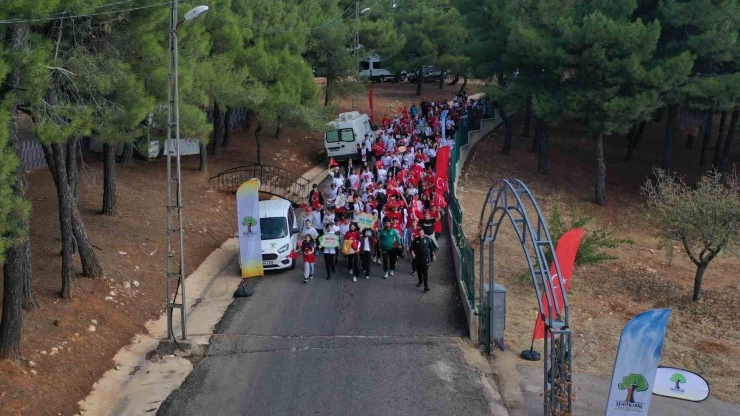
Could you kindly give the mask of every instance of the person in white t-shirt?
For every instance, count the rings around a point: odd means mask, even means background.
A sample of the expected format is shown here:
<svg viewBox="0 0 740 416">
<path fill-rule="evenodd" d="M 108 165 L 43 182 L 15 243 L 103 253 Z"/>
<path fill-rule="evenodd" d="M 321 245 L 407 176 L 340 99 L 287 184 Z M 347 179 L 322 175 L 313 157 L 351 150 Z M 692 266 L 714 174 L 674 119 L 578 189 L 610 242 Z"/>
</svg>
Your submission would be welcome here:
<svg viewBox="0 0 740 416">
<path fill-rule="evenodd" d="M 360 179 L 359 172 L 356 170 L 352 172 L 352 173 L 349 177 L 350 184 L 353 189 L 359 189 L 359 185 Z"/>
<path fill-rule="evenodd" d="M 382 183 L 386 182 L 387 178 L 387 169 L 386 171 L 385 167 L 382 167 L 377 170 L 378 178 L 378 183 Z"/>
</svg>

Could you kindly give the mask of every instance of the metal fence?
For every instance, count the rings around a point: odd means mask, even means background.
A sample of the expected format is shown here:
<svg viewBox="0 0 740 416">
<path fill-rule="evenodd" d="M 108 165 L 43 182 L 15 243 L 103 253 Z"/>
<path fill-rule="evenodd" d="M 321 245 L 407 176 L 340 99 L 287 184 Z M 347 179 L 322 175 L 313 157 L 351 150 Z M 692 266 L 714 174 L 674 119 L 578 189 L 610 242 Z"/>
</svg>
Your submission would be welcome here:
<svg viewBox="0 0 740 416">
<path fill-rule="evenodd" d="M 460 148 L 469 144 L 469 132 L 476 130 L 480 130 L 481 120 L 494 117 L 492 106 L 488 105 L 486 113 L 479 115 L 472 115 L 461 118 L 455 134 L 455 144 L 451 151 L 448 178 L 449 199 L 448 204 L 453 226 L 451 232 L 460 254 L 460 273 L 461 279 L 466 289 L 467 295 L 471 305 L 475 305 L 475 251 L 470 245 L 463 228 L 463 211 L 456 194 L 457 165 L 460 159 Z"/>
</svg>

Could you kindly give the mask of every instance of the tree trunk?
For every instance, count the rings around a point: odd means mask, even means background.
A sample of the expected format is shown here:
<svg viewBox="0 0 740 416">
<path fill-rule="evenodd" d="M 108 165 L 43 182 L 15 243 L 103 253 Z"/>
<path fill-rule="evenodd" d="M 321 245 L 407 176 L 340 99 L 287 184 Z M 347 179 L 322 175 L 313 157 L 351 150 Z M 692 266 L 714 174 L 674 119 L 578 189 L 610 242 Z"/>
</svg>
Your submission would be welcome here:
<svg viewBox="0 0 740 416">
<path fill-rule="evenodd" d="M 331 92 L 330 92 L 332 81 L 332 77 L 327 76 L 326 81 L 325 93 L 324 102 L 324 106 L 328 106 L 331 101 Z"/>
<path fill-rule="evenodd" d="M 54 162 L 57 180 L 56 188 L 57 188 L 60 224 L 63 251 L 62 260 L 62 286 L 60 294 L 62 298 L 69 299 L 73 298 L 74 278 L 74 264 L 73 243 L 74 235 L 72 229 L 73 204 L 74 200 L 68 184 L 68 180 L 66 170 L 66 162 L 61 144 L 55 143 L 51 145 L 51 151 Z"/>
<path fill-rule="evenodd" d="M 627 161 L 631 160 L 633 156 L 634 150 L 639 143 L 643 135 L 645 127 L 646 127 L 647 121 L 642 121 L 637 128 L 633 127 L 633 130 L 630 130 L 628 151 L 623 160 Z"/>
<path fill-rule="evenodd" d="M 117 146 L 114 144 L 105 143 L 103 147 L 104 159 L 104 189 L 102 210 L 101 212 L 103 215 L 112 216 L 116 214 L 117 207 L 116 204 L 116 185 L 115 166 L 116 150 Z"/>
<path fill-rule="evenodd" d="M 260 166 L 262 164 L 261 151 L 262 146 L 261 142 L 260 135 L 259 135 L 262 129 L 261 121 L 260 123 L 259 121 L 256 129 L 254 133 L 255 138 L 257 147 L 256 151 L 257 155 L 257 162 Z"/>
<path fill-rule="evenodd" d="M 675 130 L 678 106 L 677 104 L 668 105 L 668 112 L 666 124 L 664 151 L 663 161 L 664 169 L 670 172 L 673 168 L 673 158 L 675 139 Z"/>
<path fill-rule="evenodd" d="M 541 131 L 541 120 L 536 118 L 535 123 L 535 132 L 533 141 L 532 146 L 530 150 L 532 153 L 536 153 L 538 151 L 540 135 Z"/>
<path fill-rule="evenodd" d="M 221 146 L 224 148 L 228 148 L 230 144 L 231 126 L 231 119 L 233 112 L 233 110 L 230 106 L 225 113 L 224 130 L 223 140 Z"/>
<path fill-rule="evenodd" d="M 443 89 L 444 85 L 444 78 L 445 73 L 441 71 L 439 83 L 438 85 L 438 89 Z"/>
<path fill-rule="evenodd" d="M 423 69 L 419 69 L 417 79 L 417 84 L 416 95 L 419 96 L 422 94 L 423 73 Z"/>
<path fill-rule="evenodd" d="M 84 224 L 71 188 L 69 185 L 69 179 L 60 186 L 58 169 L 54 158 L 52 149 L 48 146 L 43 146 L 44 154 L 52 175 L 56 187 L 64 186 L 64 191 L 68 193 L 73 202 L 72 207 L 72 229 L 74 236 L 73 240 L 75 241 L 80 257 L 83 269 L 83 275 L 90 278 L 98 278 L 103 276 L 103 270 L 94 252 L 85 228 Z M 62 248 L 62 255 L 65 253 Z"/>
<path fill-rule="evenodd" d="M 22 270 L 14 270 L 15 266 L 19 265 L 19 259 L 13 258 L 20 254 L 14 247 L 7 251 L 7 263 L 3 266 L 4 274 L 3 299 L 2 316 L 0 320 L 0 360 L 5 359 L 13 360 L 19 357 L 22 322 L 22 306 L 24 286 L 24 278 Z"/>
<path fill-rule="evenodd" d="M 708 267 L 708 264 L 700 264 L 697 268 L 695 275 L 695 280 L 694 284 L 692 300 L 696 302 L 700 300 L 702 295 L 701 294 L 701 289 L 703 281 L 703 276 L 705 272 Z"/>
<path fill-rule="evenodd" d="M 220 142 L 222 131 L 222 117 L 221 108 L 218 102 L 214 100 L 213 111 L 213 132 L 212 141 L 210 144 L 210 155 L 218 155 L 220 152 Z"/>
<path fill-rule="evenodd" d="M 626 401 L 630 403 L 634 403 L 634 386 L 630 386 L 627 390 L 627 394 Z"/>
<path fill-rule="evenodd" d="M 691 150 L 693 147 L 693 143 L 695 138 L 693 134 L 689 133 L 684 147 L 685 150 Z"/>
<path fill-rule="evenodd" d="M 281 118 L 279 115 L 277 118 L 276 126 L 276 130 L 274 136 L 275 139 L 280 139 L 282 128 L 282 123 Z"/>
<path fill-rule="evenodd" d="M 199 172 L 202 172 L 207 173 L 208 171 L 208 163 L 207 156 L 208 152 L 207 145 L 201 142 L 200 145 L 200 149 L 199 156 L 200 154 L 199 163 Z"/>
<path fill-rule="evenodd" d="M 545 175 L 549 174 L 548 173 L 548 164 L 547 155 L 548 147 L 547 126 L 543 120 L 540 120 L 539 124 L 540 130 L 538 145 L 538 173 Z"/>
<path fill-rule="evenodd" d="M 655 115 L 654 122 L 658 123 L 662 121 L 662 119 L 665 108 L 661 108 L 657 110 Z"/>
<path fill-rule="evenodd" d="M 127 142 L 124 145 L 123 152 L 121 156 L 118 160 L 118 162 L 124 164 L 129 163 L 132 161 L 133 157 L 134 147 L 133 143 Z"/>
<path fill-rule="evenodd" d="M 638 145 L 641 140 L 643 136 L 644 131 L 647 123 L 647 121 L 642 121 L 639 126 L 637 132 L 635 145 Z"/>
<path fill-rule="evenodd" d="M 78 146 L 78 138 L 73 138 L 67 143 L 66 162 L 66 170 L 68 178 L 68 183 L 72 191 L 75 202 L 78 200 L 78 178 L 76 154 Z"/>
<path fill-rule="evenodd" d="M 451 81 L 448 85 L 450 86 L 455 85 L 459 82 L 460 76 L 460 74 L 455 74 L 455 75 Z"/>
<path fill-rule="evenodd" d="M 530 97 L 527 101 L 524 118 L 523 135 L 523 137 L 527 137 L 528 138 L 530 134 L 530 130 L 532 111 L 532 98 Z"/>
<path fill-rule="evenodd" d="M 510 155 L 512 144 L 512 123 L 505 110 L 504 106 L 499 103 L 497 106 L 499 114 L 503 121 L 505 126 L 505 134 L 503 147 L 502 152 L 505 155 Z"/>
<path fill-rule="evenodd" d="M 251 110 L 246 110 L 244 119 L 244 123 L 243 128 L 245 132 L 250 132 L 251 128 L 253 113 Z"/>
<path fill-rule="evenodd" d="M 599 134 L 594 138 L 596 151 L 597 167 L 597 173 L 595 185 L 595 201 L 597 205 L 604 206 L 607 204 L 606 191 L 606 168 L 603 145 L 603 134 Z"/>
<path fill-rule="evenodd" d="M 623 161 L 628 161 L 632 159 L 634 149 L 636 146 L 638 125 L 633 125 L 630 130 L 628 134 L 628 150 L 626 155 L 624 156 Z"/>
<path fill-rule="evenodd" d="M 72 227 L 74 235 L 74 239 L 77 243 L 78 250 L 82 265 L 84 276 L 93 279 L 103 277 L 104 273 L 91 244 L 88 236 L 78 208 L 75 203 L 72 208 Z"/>
<path fill-rule="evenodd" d="M 727 114 L 727 110 L 722 110 L 721 115 L 719 129 L 715 145 L 713 160 L 713 166 L 715 169 L 719 166 L 720 156 L 721 155 L 720 150 L 722 142 L 723 133 L 726 122 Z"/>
<path fill-rule="evenodd" d="M 701 151 L 699 163 L 700 166 L 704 166 L 706 163 L 706 155 L 709 144 L 711 140 L 711 132 L 713 121 L 714 109 L 709 109 L 707 112 L 705 121 L 704 123 L 703 138 Z"/>
<path fill-rule="evenodd" d="M 734 136 L 735 130 L 737 128 L 738 118 L 740 111 L 739 109 L 733 109 L 731 119 L 729 126 L 723 150 L 717 170 L 718 172 L 723 173 L 730 158 L 732 144 Z"/>
<path fill-rule="evenodd" d="M 461 93 L 464 91 L 465 91 L 468 81 L 468 79 L 466 75 L 462 75 L 463 79 L 463 83 L 460 88 L 459 93 Z"/>
<path fill-rule="evenodd" d="M 77 162 L 76 158 L 78 145 L 78 140 L 76 137 L 67 142 L 66 163 L 66 170 L 68 178 L 68 183 L 72 192 L 74 200 L 74 205 L 76 206 L 78 199 L 78 181 Z M 73 248 L 73 253 L 76 254 L 78 250 L 76 239 L 75 238 Z"/>
</svg>

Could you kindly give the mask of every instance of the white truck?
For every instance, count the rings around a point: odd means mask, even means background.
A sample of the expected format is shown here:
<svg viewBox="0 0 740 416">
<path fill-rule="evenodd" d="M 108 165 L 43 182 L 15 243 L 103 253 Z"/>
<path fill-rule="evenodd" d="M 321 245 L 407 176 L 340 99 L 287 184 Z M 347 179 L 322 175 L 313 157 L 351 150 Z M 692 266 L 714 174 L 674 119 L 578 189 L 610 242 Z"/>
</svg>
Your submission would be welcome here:
<svg viewBox="0 0 740 416">
<path fill-rule="evenodd" d="M 368 79 L 372 82 L 377 82 L 392 81 L 396 80 L 396 75 L 384 67 L 383 60 L 379 55 L 375 54 L 360 60 L 359 77 L 362 78 Z M 406 76 L 405 70 L 399 76 L 399 80 L 401 81 L 405 80 Z"/>
<path fill-rule="evenodd" d="M 362 146 L 366 133 L 373 142 L 375 140 L 376 134 L 370 122 L 370 117 L 366 114 L 361 114 L 357 111 L 340 113 L 338 118 L 328 124 L 328 130 L 324 133 L 325 146 L 328 157 L 340 161 L 351 159 L 359 159 L 361 156 L 358 150 L 358 144 Z"/>
</svg>

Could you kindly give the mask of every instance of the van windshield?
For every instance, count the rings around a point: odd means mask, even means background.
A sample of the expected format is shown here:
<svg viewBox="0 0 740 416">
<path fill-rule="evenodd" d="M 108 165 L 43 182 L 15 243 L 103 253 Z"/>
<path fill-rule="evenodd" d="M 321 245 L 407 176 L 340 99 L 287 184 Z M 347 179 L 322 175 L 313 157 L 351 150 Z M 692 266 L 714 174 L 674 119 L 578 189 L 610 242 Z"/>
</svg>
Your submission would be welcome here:
<svg viewBox="0 0 740 416">
<path fill-rule="evenodd" d="M 266 218 L 260 218 L 261 240 L 270 240 L 283 238 L 287 236 L 288 234 L 287 222 L 285 218 L 277 217 L 270 217 Z"/>
<path fill-rule="evenodd" d="M 343 129 L 339 130 L 330 130 L 326 132 L 325 139 L 326 143 L 335 143 L 340 141 L 347 142 L 354 142 L 355 138 L 355 135 L 352 129 Z"/>
<path fill-rule="evenodd" d="M 325 137 L 325 141 L 328 143 L 335 143 L 339 141 L 339 131 L 337 130 L 329 130 L 328 132 L 327 130 Z"/>
</svg>

